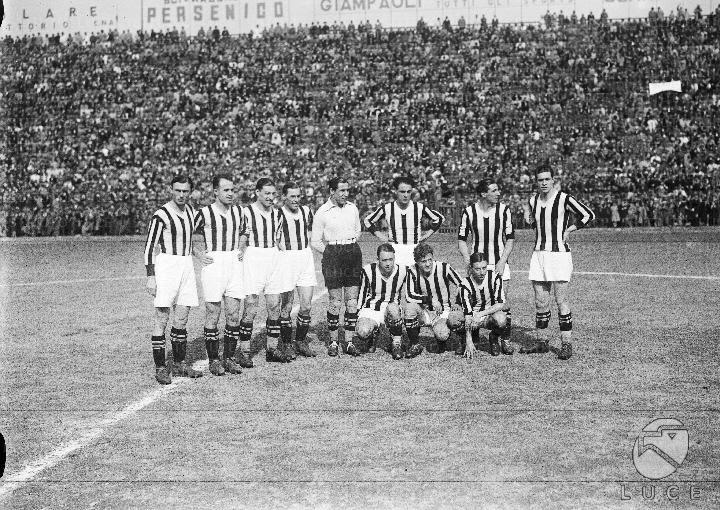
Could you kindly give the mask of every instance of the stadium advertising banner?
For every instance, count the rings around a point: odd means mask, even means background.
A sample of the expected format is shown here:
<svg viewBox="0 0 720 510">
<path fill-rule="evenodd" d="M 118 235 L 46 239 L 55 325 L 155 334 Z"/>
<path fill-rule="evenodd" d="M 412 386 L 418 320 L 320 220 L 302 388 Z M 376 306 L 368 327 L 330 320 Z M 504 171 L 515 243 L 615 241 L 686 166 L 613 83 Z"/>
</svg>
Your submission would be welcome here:
<svg viewBox="0 0 720 510">
<path fill-rule="evenodd" d="M 83 33 L 106 31 L 124 26 L 135 19 L 128 20 L 124 14 L 118 10 L 118 5 L 115 1 L 103 0 L 55 0 L 49 1 L 4 0 L 5 16 L 0 32 L 2 36 L 20 36 L 28 34 Z M 119 10 L 129 12 L 126 6 Z M 134 4 L 134 0 L 129 1 Z"/>
<path fill-rule="evenodd" d="M 546 12 L 570 14 L 575 11 L 578 16 L 592 12 L 598 17 L 604 8 L 611 19 L 645 18 L 651 7 L 661 7 L 666 15 L 682 4 L 691 14 L 699 4 L 705 14 L 717 8 L 718 0 L 122 0 L 48 0 L 42 1 L 5 0 L 6 18 L 0 31 L 2 35 L 46 34 L 60 32 L 93 32 L 115 28 L 121 31 L 185 29 L 188 34 L 195 35 L 199 29 L 226 28 L 233 34 L 255 31 L 278 24 L 282 25 L 320 23 L 359 23 L 368 20 L 374 25 L 378 21 L 385 27 L 414 27 L 420 18 L 433 27 L 447 17 L 454 26 L 462 16 L 468 24 L 479 23 L 483 16 L 489 21 L 496 17 L 500 22 L 540 23 Z"/>
<path fill-rule="evenodd" d="M 143 0 L 142 13 L 143 29 L 163 30 L 181 26 L 194 35 L 202 26 L 205 30 L 218 26 L 221 30 L 225 27 L 232 33 L 255 31 L 278 24 L 282 25 L 320 23 L 359 23 L 367 20 L 374 24 L 378 21 L 385 27 L 413 27 L 421 17 L 430 25 L 436 25 L 447 17 L 454 26 L 462 15 L 468 24 L 479 23 L 484 15 L 489 22 L 496 16 L 500 22 L 539 22 L 548 10 L 556 13 L 562 11 L 569 16 L 574 10 L 578 16 L 592 12 L 598 17 L 604 8 L 611 18 L 634 18 L 645 17 L 652 6 L 660 6 L 667 14 L 679 5 L 685 5 L 691 12 L 699 2 L 706 13 L 716 5 L 717 1 L 703 0 L 596 0 L 592 1 L 582 0 Z"/>
<path fill-rule="evenodd" d="M 260 29 L 279 23 L 290 23 L 289 5 L 297 3 L 297 0 L 143 0 L 141 8 L 141 22 L 143 30 L 162 30 L 184 27 L 188 34 L 195 35 L 202 28 L 206 30 L 217 27 L 222 31 L 225 27 L 232 34 L 242 33 Z"/>
</svg>

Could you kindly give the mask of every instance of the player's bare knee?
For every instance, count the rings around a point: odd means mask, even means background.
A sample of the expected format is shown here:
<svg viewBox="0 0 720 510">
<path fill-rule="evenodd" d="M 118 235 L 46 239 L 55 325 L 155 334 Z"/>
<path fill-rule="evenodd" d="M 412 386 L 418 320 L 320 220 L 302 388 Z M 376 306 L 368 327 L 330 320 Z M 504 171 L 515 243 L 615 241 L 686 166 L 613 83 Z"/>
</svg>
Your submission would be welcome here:
<svg viewBox="0 0 720 510">
<path fill-rule="evenodd" d="M 376 325 L 372 321 L 365 319 L 360 318 L 358 321 L 355 328 L 355 332 L 360 339 L 366 339 L 372 336 Z"/>
<path fill-rule="evenodd" d="M 465 321 L 463 313 L 458 311 L 452 311 L 449 315 L 447 321 L 448 328 L 453 331 L 461 330 L 464 327 Z"/>
<path fill-rule="evenodd" d="M 406 319 L 414 319 L 420 315 L 420 307 L 415 303 L 407 303 L 404 308 L 404 315 Z"/>
<path fill-rule="evenodd" d="M 248 296 L 245 300 L 244 310 L 242 316 L 242 322 L 252 322 L 257 314 L 258 306 L 258 296 Z"/>
<path fill-rule="evenodd" d="M 442 321 L 435 324 L 432 329 L 435 337 L 437 341 L 443 342 L 448 340 L 450 336 L 451 331 L 447 321 Z"/>
<path fill-rule="evenodd" d="M 496 326 L 496 327 L 501 329 L 505 327 L 507 323 L 507 317 L 505 313 L 503 312 L 496 312 L 493 316 L 493 320 Z"/>
<path fill-rule="evenodd" d="M 330 298 L 328 305 L 328 312 L 335 315 L 339 315 L 342 307 L 342 300 L 338 298 L 332 297 Z"/>
<path fill-rule="evenodd" d="M 353 314 L 358 312 L 358 304 L 357 299 L 353 298 L 349 299 L 345 302 L 346 311 L 347 313 L 351 313 Z"/>
<path fill-rule="evenodd" d="M 571 313 L 571 309 L 569 303 L 568 303 L 564 301 L 557 304 L 558 312 L 559 315 L 566 315 Z"/>
<path fill-rule="evenodd" d="M 389 322 L 396 322 L 402 320 L 402 311 L 399 305 L 395 303 L 390 303 L 387 307 L 386 312 L 386 316 Z"/>
<path fill-rule="evenodd" d="M 155 308 L 155 323 L 163 329 L 166 327 L 169 321 L 170 313 L 170 308 Z"/>
</svg>

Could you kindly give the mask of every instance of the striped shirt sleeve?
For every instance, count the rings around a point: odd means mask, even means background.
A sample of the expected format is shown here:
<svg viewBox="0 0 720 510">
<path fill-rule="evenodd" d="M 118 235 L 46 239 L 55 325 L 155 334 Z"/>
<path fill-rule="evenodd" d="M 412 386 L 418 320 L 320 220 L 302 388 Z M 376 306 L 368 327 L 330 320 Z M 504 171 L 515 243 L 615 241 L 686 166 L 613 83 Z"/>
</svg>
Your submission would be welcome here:
<svg viewBox="0 0 720 510">
<path fill-rule="evenodd" d="M 443 224 L 445 220 L 445 216 L 438 211 L 432 209 L 426 206 L 423 207 L 423 212 L 422 216 L 428 218 L 432 223 L 433 229 L 437 229 Z"/>
<path fill-rule="evenodd" d="M 203 228 L 205 223 L 204 218 L 204 216 L 202 212 L 202 208 L 196 212 L 194 220 L 194 226 L 193 231 L 197 233 L 198 232 Z"/>
<path fill-rule="evenodd" d="M 370 282 L 366 272 L 366 268 L 363 268 L 361 275 L 361 283 L 359 289 L 358 298 L 359 308 L 365 307 L 366 298 L 366 294 L 369 292 Z"/>
<path fill-rule="evenodd" d="M 493 282 L 490 282 L 491 287 L 495 303 L 503 303 L 502 294 L 503 296 L 503 282 L 501 276 L 503 275 L 497 275 Z"/>
<path fill-rule="evenodd" d="M 462 279 L 455 269 L 449 264 L 446 264 L 447 275 L 449 280 L 458 288 L 462 285 Z"/>
<path fill-rule="evenodd" d="M 165 227 L 163 220 L 156 214 L 154 214 L 150 221 L 148 231 L 144 252 L 144 260 L 146 268 L 146 272 L 147 276 L 154 276 L 155 274 L 154 261 L 155 253 L 155 248 Z"/>
<path fill-rule="evenodd" d="M 416 292 L 417 283 L 416 279 L 416 275 L 411 271 L 406 271 L 406 298 L 408 302 L 410 302 L 429 305 L 428 301 L 430 298 L 429 296 L 425 296 Z"/>
<path fill-rule="evenodd" d="M 465 285 L 462 285 L 458 296 L 459 302 L 462 307 L 464 315 L 467 316 L 472 315 L 473 311 L 473 307 L 472 303 L 471 292 Z"/>
<path fill-rule="evenodd" d="M 515 236 L 514 227 L 512 220 L 511 212 L 509 207 L 506 207 L 504 214 L 504 231 L 506 239 L 514 239 Z"/>
<path fill-rule="evenodd" d="M 312 230 L 314 215 L 312 211 L 309 207 L 306 207 L 307 215 L 307 228 L 310 233 Z"/>
<path fill-rule="evenodd" d="M 529 198 L 528 202 L 528 206 L 530 211 L 530 215 L 529 216 L 530 222 L 528 223 L 533 229 L 536 227 L 535 208 L 536 201 L 537 197 L 538 196 L 534 195 Z"/>
<path fill-rule="evenodd" d="M 365 229 L 372 230 L 377 227 L 378 223 L 385 217 L 385 207 L 386 206 L 382 205 L 373 212 L 364 218 L 364 223 Z"/>
<path fill-rule="evenodd" d="M 574 197 L 568 194 L 567 199 L 567 207 L 576 214 L 577 218 L 575 225 L 579 229 L 584 227 L 596 217 L 590 208 L 583 204 Z"/>
<path fill-rule="evenodd" d="M 462 213 L 460 225 L 458 231 L 458 240 L 467 241 L 469 236 L 470 228 L 470 222 L 469 218 L 468 209 L 466 208 Z"/>
</svg>

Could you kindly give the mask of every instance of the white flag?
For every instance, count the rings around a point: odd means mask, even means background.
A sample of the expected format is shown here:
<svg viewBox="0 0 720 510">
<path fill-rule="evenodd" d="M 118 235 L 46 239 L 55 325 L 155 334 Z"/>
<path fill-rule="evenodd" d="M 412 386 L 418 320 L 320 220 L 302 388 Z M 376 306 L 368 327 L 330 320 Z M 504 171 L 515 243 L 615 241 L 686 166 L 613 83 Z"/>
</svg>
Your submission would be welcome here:
<svg viewBox="0 0 720 510">
<path fill-rule="evenodd" d="M 649 83 L 649 95 L 653 95 L 664 91 L 668 91 L 681 92 L 681 81 L 676 81 Z"/>
</svg>

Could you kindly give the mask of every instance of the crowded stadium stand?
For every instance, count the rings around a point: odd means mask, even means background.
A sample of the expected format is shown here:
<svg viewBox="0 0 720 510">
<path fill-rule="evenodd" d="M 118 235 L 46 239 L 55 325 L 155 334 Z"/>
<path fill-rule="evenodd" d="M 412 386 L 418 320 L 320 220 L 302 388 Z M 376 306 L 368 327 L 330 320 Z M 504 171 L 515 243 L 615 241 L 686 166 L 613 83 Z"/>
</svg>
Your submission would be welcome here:
<svg viewBox="0 0 720 510">
<path fill-rule="evenodd" d="M 7 38 L 1 42 L 3 146 L 0 163 L 0 236 L 117 235 L 145 233 L 150 214 L 167 199 L 167 185 L 174 174 L 186 171 L 197 181 L 193 199 L 198 205 L 211 202 L 211 176 L 218 172 L 232 172 L 242 184 L 240 200 L 250 201 L 254 180 L 261 176 L 302 182 L 307 203 L 315 209 L 327 199 L 327 180 L 339 172 L 351 176 L 354 200 L 362 213 L 391 198 L 390 187 L 393 176 L 412 175 L 422 200 L 441 209 L 451 221 L 464 204 L 475 199 L 474 183 L 484 175 L 498 181 L 517 219 L 522 217 L 522 203 L 531 191 L 533 167 L 547 158 L 559 169 L 563 188 L 589 204 L 599 215 L 595 226 L 717 225 L 720 165 L 720 8 L 710 13 L 679 8 L 667 14 L 653 9 L 646 19 L 608 20 L 607 16 L 547 15 L 543 24 L 502 24 L 484 19 L 473 25 L 458 21 L 387 30 L 378 24 L 281 26 L 235 37 L 219 26 L 198 33 L 110 31 Z M 683 91 L 648 95 L 648 83 L 680 80 Z"/>
</svg>

